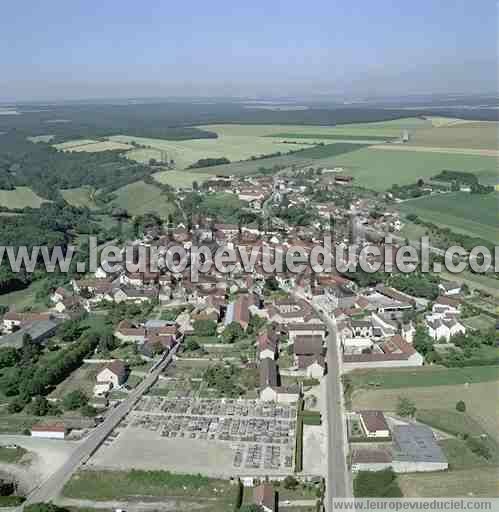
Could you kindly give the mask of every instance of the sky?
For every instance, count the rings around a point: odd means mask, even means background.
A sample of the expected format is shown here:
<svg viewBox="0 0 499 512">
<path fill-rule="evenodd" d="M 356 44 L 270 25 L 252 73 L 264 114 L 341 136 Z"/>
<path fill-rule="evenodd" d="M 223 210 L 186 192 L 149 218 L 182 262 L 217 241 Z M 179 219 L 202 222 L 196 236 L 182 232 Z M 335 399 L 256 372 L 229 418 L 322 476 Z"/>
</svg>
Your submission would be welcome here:
<svg viewBox="0 0 499 512">
<path fill-rule="evenodd" d="M 497 90 L 497 16 L 495 0 L 468 1 L 402 0 L 310 0 L 192 1 L 144 0 L 140 2 L 128 0 L 50 0 L 46 2 L 17 0 L 2 3 L 0 22 L 0 100 L 47 100 L 122 97 L 214 96 L 247 97 L 344 95 L 350 97 L 440 93 L 489 93 Z"/>
</svg>

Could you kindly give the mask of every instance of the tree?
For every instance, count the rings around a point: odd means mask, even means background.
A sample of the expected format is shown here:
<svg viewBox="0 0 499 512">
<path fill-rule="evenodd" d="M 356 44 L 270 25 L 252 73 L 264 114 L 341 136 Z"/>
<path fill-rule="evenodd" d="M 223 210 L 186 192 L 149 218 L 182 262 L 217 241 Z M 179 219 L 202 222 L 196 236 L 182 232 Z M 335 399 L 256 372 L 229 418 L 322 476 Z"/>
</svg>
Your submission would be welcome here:
<svg viewBox="0 0 499 512">
<path fill-rule="evenodd" d="M 214 336 L 216 333 L 217 323 L 212 320 L 195 320 L 193 324 L 194 331 L 196 335 L 201 336 Z"/>
<path fill-rule="evenodd" d="M 235 322 L 231 322 L 223 331 L 222 336 L 224 343 L 233 343 L 243 336 L 244 336 L 245 332 L 239 323 Z"/>
<path fill-rule="evenodd" d="M 78 409 L 88 404 L 88 398 L 83 391 L 79 390 L 74 390 L 66 395 L 63 399 L 62 403 L 65 409 L 69 410 L 73 410 Z"/>
<path fill-rule="evenodd" d="M 298 482 L 299 483 L 297 479 L 291 475 L 289 475 L 284 479 L 283 484 L 284 488 L 287 489 L 294 489 L 298 486 Z"/>
<path fill-rule="evenodd" d="M 464 413 L 466 410 L 466 405 L 464 401 L 461 400 L 456 403 L 456 411 Z"/>
<path fill-rule="evenodd" d="M 433 346 L 433 341 L 423 326 L 418 326 L 415 333 L 413 346 L 419 353 L 425 356 L 432 350 Z"/>
<path fill-rule="evenodd" d="M 19 353 L 15 348 L 11 347 L 2 347 L 0 350 L 0 368 L 11 367 L 15 365 L 19 362 Z"/>
<path fill-rule="evenodd" d="M 402 417 L 412 417 L 416 414 L 417 409 L 413 401 L 406 397 L 399 396 L 398 398 L 396 410 L 397 414 Z"/>
<path fill-rule="evenodd" d="M 92 406 L 88 404 L 81 407 L 80 411 L 83 416 L 88 417 L 95 417 L 97 414 L 97 409 Z"/>
<path fill-rule="evenodd" d="M 24 511 L 29 512 L 68 512 L 68 510 L 64 508 L 59 507 L 51 503 L 36 503 L 24 507 Z"/>
<path fill-rule="evenodd" d="M 47 415 L 50 409 L 50 405 L 47 399 L 43 396 L 38 396 L 28 405 L 27 409 L 28 413 L 37 416 L 43 416 Z"/>
</svg>

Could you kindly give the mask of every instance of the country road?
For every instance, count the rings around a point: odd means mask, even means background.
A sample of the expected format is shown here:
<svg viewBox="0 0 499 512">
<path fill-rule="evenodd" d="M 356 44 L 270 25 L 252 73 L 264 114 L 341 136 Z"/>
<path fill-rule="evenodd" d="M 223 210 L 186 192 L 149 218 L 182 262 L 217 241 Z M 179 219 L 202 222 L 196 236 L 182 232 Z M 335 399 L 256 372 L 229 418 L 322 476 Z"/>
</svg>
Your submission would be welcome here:
<svg viewBox="0 0 499 512">
<path fill-rule="evenodd" d="M 169 365 L 178 349 L 178 344 L 149 375 L 130 394 L 126 400 L 108 414 L 104 422 L 97 427 L 89 435 L 71 455 L 68 461 L 50 477 L 29 495 L 27 500 L 24 505 L 28 505 L 41 502 L 49 502 L 53 500 L 57 497 L 71 477 L 81 464 L 85 464 L 87 461 L 124 417 L 129 413 L 142 396 L 156 381 L 163 370 Z"/>
</svg>

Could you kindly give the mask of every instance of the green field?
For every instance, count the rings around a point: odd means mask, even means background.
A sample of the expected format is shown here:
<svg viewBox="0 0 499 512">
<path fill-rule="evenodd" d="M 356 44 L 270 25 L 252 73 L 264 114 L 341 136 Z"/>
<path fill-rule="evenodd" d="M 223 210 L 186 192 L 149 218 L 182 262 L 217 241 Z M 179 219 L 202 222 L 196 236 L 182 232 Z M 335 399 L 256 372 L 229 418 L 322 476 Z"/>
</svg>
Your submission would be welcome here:
<svg viewBox="0 0 499 512">
<path fill-rule="evenodd" d="M 497 471 L 489 467 L 484 468 L 475 468 L 464 470 L 460 470 L 445 472 L 439 472 L 437 477 L 435 473 L 421 473 L 399 474 L 398 481 L 405 497 L 468 497 L 472 496 L 479 497 L 497 497 L 499 494 L 499 485 L 497 477 Z"/>
<path fill-rule="evenodd" d="M 374 135 L 345 134 L 341 134 L 301 133 L 279 133 L 266 136 L 276 138 L 287 140 L 294 139 L 305 139 L 315 141 L 347 141 L 351 140 L 379 142 L 393 139 L 394 137 L 379 135 Z"/>
<path fill-rule="evenodd" d="M 334 158 L 331 164 L 344 167 L 345 172 L 355 177 L 355 184 L 379 191 L 383 191 L 389 188 L 394 184 L 402 185 L 414 183 L 420 178 L 429 178 L 446 169 L 477 173 L 497 173 L 497 162 L 495 157 L 442 153 L 431 153 L 411 151 L 394 151 L 379 149 L 364 148 Z"/>
<path fill-rule="evenodd" d="M 96 191 L 92 187 L 85 187 L 72 188 L 74 189 L 61 190 L 61 193 L 66 201 L 70 204 L 77 207 L 86 207 L 91 209 L 97 207 L 94 198 Z"/>
<path fill-rule="evenodd" d="M 0 205 L 11 209 L 28 207 L 39 208 L 42 203 L 47 201 L 46 199 L 42 199 L 37 195 L 28 187 L 17 187 L 13 190 L 0 190 Z"/>
<path fill-rule="evenodd" d="M 195 499 L 216 500 L 220 506 L 227 504 L 235 505 L 236 487 L 228 481 L 212 479 L 199 475 L 190 475 L 176 474 L 165 471 L 143 471 L 139 470 L 123 471 L 91 471 L 87 470 L 76 473 L 63 489 L 63 496 L 71 498 L 103 501 L 117 499 L 123 500 L 144 497 L 163 497 L 197 500 Z"/>
<path fill-rule="evenodd" d="M 142 181 L 139 181 L 123 187 L 113 192 L 117 197 L 111 204 L 126 209 L 132 215 L 142 215 L 146 213 L 155 213 L 161 217 L 166 218 L 168 214 L 173 212 L 175 207 L 161 192 L 161 190 L 153 185 L 147 184 Z"/>
<path fill-rule="evenodd" d="M 19 462 L 24 456 L 27 452 L 27 450 L 21 447 L 11 448 L 7 448 L 2 446 L 0 449 L 0 462 L 5 463 L 14 464 Z"/>
<path fill-rule="evenodd" d="M 434 195 L 407 201 L 400 205 L 401 211 L 407 214 L 412 213 L 417 215 L 424 220 L 443 226 L 467 235 L 479 237 L 499 243 L 499 193 L 493 193 L 485 195 L 473 194 L 462 192 L 455 192 L 446 194 Z"/>
<path fill-rule="evenodd" d="M 167 184 L 173 187 L 178 188 L 188 188 L 192 187 L 193 181 L 197 181 L 199 184 L 208 179 L 213 175 L 200 172 L 178 171 L 164 171 L 153 174 L 153 178 L 159 182 L 163 184 Z"/>
<path fill-rule="evenodd" d="M 499 367 L 495 366 L 470 367 L 466 368 L 447 368 L 423 366 L 424 367 L 407 370 L 401 370 L 397 369 L 389 370 L 360 370 L 349 373 L 353 385 L 358 388 L 394 389 L 414 387 L 422 387 L 446 385 L 456 385 L 468 383 L 474 383 L 494 381 L 499 380 Z"/>
</svg>

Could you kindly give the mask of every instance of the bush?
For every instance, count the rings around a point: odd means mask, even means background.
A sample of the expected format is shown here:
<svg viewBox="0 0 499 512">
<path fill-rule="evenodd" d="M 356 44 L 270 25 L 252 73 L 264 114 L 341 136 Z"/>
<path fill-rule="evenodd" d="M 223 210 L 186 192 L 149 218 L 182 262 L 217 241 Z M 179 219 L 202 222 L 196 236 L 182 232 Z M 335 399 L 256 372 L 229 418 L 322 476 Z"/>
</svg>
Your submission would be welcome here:
<svg viewBox="0 0 499 512">
<path fill-rule="evenodd" d="M 298 485 L 299 484 L 298 480 L 294 477 L 290 475 L 283 480 L 283 487 L 286 489 L 295 489 Z"/>
<path fill-rule="evenodd" d="M 400 396 L 398 399 L 396 411 L 398 416 L 405 417 L 412 417 L 416 414 L 417 409 L 414 403 L 409 398 Z"/>
<path fill-rule="evenodd" d="M 459 412 L 463 412 L 463 414 L 466 410 L 466 405 L 464 401 L 461 400 L 456 403 L 456 410 Z"/>
<path fill-rule="evenodd" d="M 402 497 L 402 493 L 398 485 L 395 474 L 391 468 L 380 471 L 360 471 L 355 478 L 354 483 L 354 497 Z"/>
<path fill-rule="evenodd" d="M 63 400 L 63 405 L 66 410 L 73 410 L 81 408 L 88 404 L 88 397 L 80 390 L 74 390 L 66 395 Z"/>
</svg>

